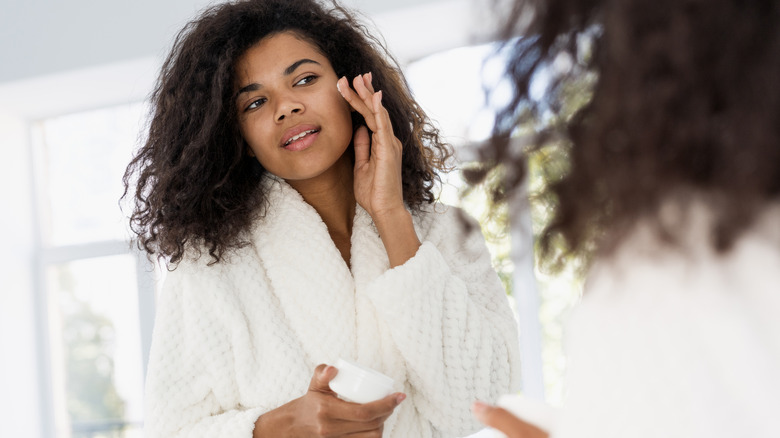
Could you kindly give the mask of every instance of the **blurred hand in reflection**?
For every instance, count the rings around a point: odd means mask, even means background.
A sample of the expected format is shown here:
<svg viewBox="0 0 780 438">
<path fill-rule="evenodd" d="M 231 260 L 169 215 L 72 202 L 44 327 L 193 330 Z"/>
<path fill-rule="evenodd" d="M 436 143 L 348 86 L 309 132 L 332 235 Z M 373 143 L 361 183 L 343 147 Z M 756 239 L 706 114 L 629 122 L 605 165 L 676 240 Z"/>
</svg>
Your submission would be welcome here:
<svg viewBox="0 0 780 438">
<path fill-rule="evenodd" d="M 472 411 L 475 417 L 481 422 L 486 425 L 504 433 L 509 438 L 548 438 L 548 433 L 529 423 L 524 421 L 502 408 L 477 401 L 472 404 Z"/>
</svg>

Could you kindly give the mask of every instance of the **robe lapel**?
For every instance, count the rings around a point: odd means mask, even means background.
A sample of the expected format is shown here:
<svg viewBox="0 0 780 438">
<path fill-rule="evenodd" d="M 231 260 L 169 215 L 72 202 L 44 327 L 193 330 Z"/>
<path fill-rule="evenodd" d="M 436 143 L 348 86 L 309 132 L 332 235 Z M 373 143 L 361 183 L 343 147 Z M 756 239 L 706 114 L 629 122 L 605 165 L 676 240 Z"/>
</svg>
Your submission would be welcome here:
<svg viewBox="0 0 780 438">
<path fill-rule="evenodd" d="M 368 366 L 389 376 L 395 380 L 394 391 L 409 391 L 403 386 L 406 380 L 404 360 L 392 340 L 390 329 L 366 294 L 367 290 L 372 282 L 389 269 L 389 262 L 385 248 L 370 216 L 365 210 L 357 206 L 353 228 L 351 256 L 351 264 L 356 288 L 355 297 L 357 330 L 356 351 L 357 355 L 353 359 L 362 364 Z M 385 434 L 392 434 L 399 415 L 393 415 L 385 423 Z"/>
<path fill-rule="evenodd" d="M 389 262 L 385 248 L 368 213 L 359 206 L 356 210 L 355 223 L 353 227 L 352 246 L 352 270 L 356 285 L 357 341 L 357 361 L 371 367 L 392 377 L 398 382 L 402 382 L 405 376 L 401 374 L 393 374 L 405 368 L 400 365 L 401 356 L 392 341 L 388 326 L 378 314 L 377 310 L 367 296 L 366 292 L 373 281 L 389 269 Z"/>
<path fill-rule="evenodd" d="M 265 217 L 261 219 L 253 232 L 253 244 L 270 281 L 272 291 L 277 297 L 288 323 L 299 339 L 310 366 L 322 363 L 334 363 L 339 356 L 349 357 L 354 354 L 356 325 L 354 293 L 355 288 L 352 276 L 331 238 L 324 223 L 314 209 L 302 199 L 299 193 L 282 180 L 270 179 L 265 182 L 268 192 L 268 206 Z"/>
<path fill-rule="evenodd" d="M 370 215 L 361 207 L 357 205 L 352 233 L 351 264 L 356 287 L 358 291 L 365 290 L 366 285 L 389 269 L 389 262 L 386 251 Z"/>
</svg>

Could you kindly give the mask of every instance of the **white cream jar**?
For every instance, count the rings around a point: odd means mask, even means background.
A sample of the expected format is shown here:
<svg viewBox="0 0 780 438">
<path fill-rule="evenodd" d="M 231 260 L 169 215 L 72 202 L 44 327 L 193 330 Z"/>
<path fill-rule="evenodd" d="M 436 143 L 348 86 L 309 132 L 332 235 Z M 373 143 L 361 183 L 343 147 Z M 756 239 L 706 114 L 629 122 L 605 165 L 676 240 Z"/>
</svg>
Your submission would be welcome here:
<svg viewBox="0 0 780 438">
<path fill-rule="evenodd" d="M 393 379 L 372 369 L 353 362 L 340 358 L 334 366 L 338 369 L 338 374 L 330 381 L 329 386 L 338 396 L 344 400 L 360 404 L 367 403 L 381 399 L 393 393 Z"/>
</svg>

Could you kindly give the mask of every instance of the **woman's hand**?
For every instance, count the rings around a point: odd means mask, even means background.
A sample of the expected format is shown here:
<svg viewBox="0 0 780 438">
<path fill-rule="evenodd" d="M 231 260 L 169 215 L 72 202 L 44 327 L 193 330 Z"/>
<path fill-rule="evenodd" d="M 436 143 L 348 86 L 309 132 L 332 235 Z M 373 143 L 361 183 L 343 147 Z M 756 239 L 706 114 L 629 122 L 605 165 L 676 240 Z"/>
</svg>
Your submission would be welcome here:
<svg viewBox="0 0 780 438">
<path fill-rule="evenodd" d="M 414 228 L 412 218 L 404 203 L 402 181 L 402 162 L 403 146 L 400 141 L 394 134 L 388 111 L 382 104 L 382 91 L 375 92 L 371 82 L 371 73 L 358 76 L 353 80 L 354 90 L 350 88 L 347 79 L 343 76 L 337 83 L 340 92 L 350 105 L 364 117 L 369 128 L 361 127 L 354 134 L 353 143 L 355 151 L 354 190 L 356 200 L 371 216 L 376 226 L 387 252 L 391 268 L 403 264 L 415 255 L 421 244 Z M 370 136 L 368 130 L 373 131 Z"/>
<path fill-rule="evenodd" d="M 328 385 L 337 373 L 336 368 L 322 364 L 316 368 L 308 390 L 305 395 L 259 417 L 255 424 L 254 437 L 341 437 L 347 435 L 351 437 L 381 437 L 385 421 L 405 398 L 404 394 L 397 392 L 375 402 L 363 404 L 350 403 L 339 399 Z"/>
<path fill-rule="evenodd" d="M 388 112 L 382 104 L 382 91 L 375 92 L 371 82 L 371 72 L 354 78 L 353 82 L 354 90 L 350 87 L 346 77 L 341 78 L 338 82 L 339 91 L 351 106 L 364 117 L 369 129 L 361 126 L 354 134 L 353 142 L 355 151 L 354 186 L 356 201 L 377 221 L 386 216 L 391 216 L 399 210 L 404 210 L 401 169 L 403 147 L 400 141 L 394 134 Z M 373 133 L 369 136 L 368 129 Z"/>
<path fill-rule="evenodd" d="M 502 432 L 509 438 L 548 438 L 549 434 L 531 424 L 524 421 L 502 408 L 489 405 L 479 402 L 475 402 L 472 406 L 472 411 L 475 417 L 481 422 L 486 425 Z"/>
</svg>

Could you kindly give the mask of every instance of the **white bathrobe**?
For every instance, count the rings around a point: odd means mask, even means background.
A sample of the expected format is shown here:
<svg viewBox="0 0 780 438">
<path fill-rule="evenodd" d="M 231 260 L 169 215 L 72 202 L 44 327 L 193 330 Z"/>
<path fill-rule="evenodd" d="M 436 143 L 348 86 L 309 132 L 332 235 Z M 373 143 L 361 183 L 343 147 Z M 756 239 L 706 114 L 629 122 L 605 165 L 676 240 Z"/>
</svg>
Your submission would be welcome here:
<svg viewBox="0 0 780 438">
<path fill-rule="evenodd" d="M 258 416 L 306 393 L 315 365 L 335 362 L 340 357 L 354 360 L 396 379 L 396 388 L 409 396 L 385 423 L 384 436 L 391 438 L 453 437 L 466 435 L 480 428 L 468 410 L 473 399 L 492 401 L 502 394 L 519 389 L 517 326 L 479 230 L 466 234 L 455 208 L 436 205 L 413 217 L 422 245 L 415 256 L 403 265 L 390 270 L 386 252 L 368 213 L 357 206 L 352 233 L 351 270 L 347 267 L 318 214 L 285 182 L 268 179 L 269 209 L 251 231 L 251 244 L 230 255 L 228 259 L 208 267 L 209 256 L 183 261 L 167 278 L 159 300 L 146 386 L 146 437 L 250 438 Z"/>
<path fill-rule="evenodd" d="M 552 434 L 553 438 L 729 438 L 733 437 L 780 438 L 780 205 L 768 209 L 738 240 L 729 252 L 720 255 L 711 248 L 709 232 L 710 216 L 705 208 L 694 206 L 689 221 L 680 228 L 681 241 L 675 248 L 661 242 L 650 226 L 640 225 L 610 258 L 598 261 L 589 276 L 583 300 L 568 325 L 566 346 L 569 360 L 566 384 L 568 396 Z M 672 203 L 664 213 L 678 214 L 679 210 Z"/>
</svg>

